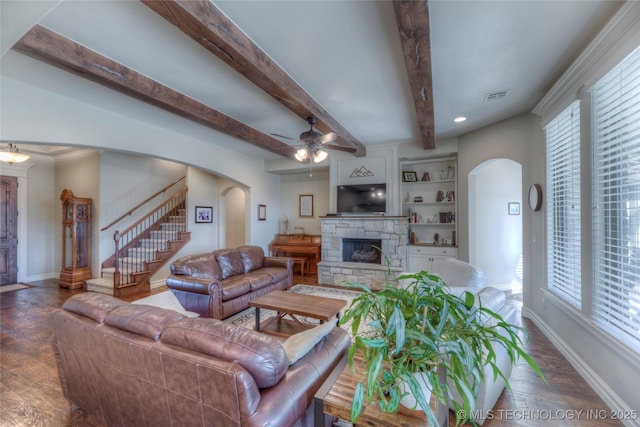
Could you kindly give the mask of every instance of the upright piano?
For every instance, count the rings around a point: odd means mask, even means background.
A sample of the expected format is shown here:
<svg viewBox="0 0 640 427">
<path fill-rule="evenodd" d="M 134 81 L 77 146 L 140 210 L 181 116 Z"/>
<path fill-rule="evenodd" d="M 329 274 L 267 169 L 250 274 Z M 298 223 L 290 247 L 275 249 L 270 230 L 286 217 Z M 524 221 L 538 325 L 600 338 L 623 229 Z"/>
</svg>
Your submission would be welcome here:
<svg viewBox="0 0 640 427">
<path fill-rule="evenodd" d="M 313 274 L 317 274 L 317 264 L 321 259 L 321 235 L 295 234 L 277 234 L 270 245 L 270 251 L 273 256 L 287 256 L 304 257 L 308 259 L 309 267 L 309 273 Z"/>
</svg>

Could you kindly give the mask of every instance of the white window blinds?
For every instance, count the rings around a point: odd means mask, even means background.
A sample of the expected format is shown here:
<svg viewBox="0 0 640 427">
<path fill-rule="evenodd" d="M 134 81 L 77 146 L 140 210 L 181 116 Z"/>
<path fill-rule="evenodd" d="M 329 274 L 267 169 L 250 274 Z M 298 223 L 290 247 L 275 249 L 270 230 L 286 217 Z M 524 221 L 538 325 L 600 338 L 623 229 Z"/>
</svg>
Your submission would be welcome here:
<svg viewBox="0 0 640 427">
<path fill-rule="evenodd" d="M 593 226 L 593 319 L 596 324 L 637 351 L 640 350 L 640 106 L 640 50 L 639 48 L 592 87 L 593 121 L 593 196 L 594 205 Z"/>
<path fill-rule="evenodd" d="M 547 285 L 548 289 L 579 309 L 581 305 L 581 250 L 580 238 L 581 232 L 580 195 L 580 101 L 575 101 L 546 126 L 546 177 L 547 196 L 546 200 L 547 224 Z"/>
</svg>

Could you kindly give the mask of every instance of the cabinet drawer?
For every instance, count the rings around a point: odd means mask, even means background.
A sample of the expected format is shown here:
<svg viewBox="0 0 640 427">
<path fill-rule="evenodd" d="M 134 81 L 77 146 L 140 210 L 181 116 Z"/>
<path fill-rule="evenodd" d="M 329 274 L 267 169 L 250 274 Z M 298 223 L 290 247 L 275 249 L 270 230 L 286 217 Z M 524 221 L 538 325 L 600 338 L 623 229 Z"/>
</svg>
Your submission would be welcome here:
<svg viewBox="0 0 640 427">
<path fill-rule="evenodd" d="M 435 246 L 408 246 L 408 255 L 438 256 L 451 257 L 457 258 L 457 248 L 453 247 Z"/>
</svg>

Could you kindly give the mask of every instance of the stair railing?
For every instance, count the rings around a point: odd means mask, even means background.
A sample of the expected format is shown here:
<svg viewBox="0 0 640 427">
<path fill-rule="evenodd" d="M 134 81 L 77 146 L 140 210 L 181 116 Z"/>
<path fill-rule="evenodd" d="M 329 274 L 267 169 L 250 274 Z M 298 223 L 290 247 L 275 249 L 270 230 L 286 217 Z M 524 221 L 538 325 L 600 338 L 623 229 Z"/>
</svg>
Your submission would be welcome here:
<svg viewBox="0 0 640 427">
<path fill-rule="evenodd" d="M 120 221 L 130 215 L 145 204 L 159 195 L 164 193 L 170 188 L 179 182 L 185 180 L 186 176 L 182 176 L 166 186 L 143 201 L 139 203 L 134 207 L 116 219 L 106 226 L 99 231 L 104 231 L 108 229 L 112 226 Z"/>
<path fill-rule="evenodd" d="M 185 186 L 145 216 L 123 231 L 115 230 L 114 235 L 115 248 L 114 255 L 114 292 L 118 288 L 135 282 L 135 274 L 144 270 L 144 263 L 156 259 L 156 254 L 166 249 L 167 241 L 178 239 L 178 233 L 186 231 L 186 216 L 179 213 L 186 208 L 186 199 L 187 187 Z M 139 245 L 143 239 L 147 239 L 144 248 Z"/>
</svg>

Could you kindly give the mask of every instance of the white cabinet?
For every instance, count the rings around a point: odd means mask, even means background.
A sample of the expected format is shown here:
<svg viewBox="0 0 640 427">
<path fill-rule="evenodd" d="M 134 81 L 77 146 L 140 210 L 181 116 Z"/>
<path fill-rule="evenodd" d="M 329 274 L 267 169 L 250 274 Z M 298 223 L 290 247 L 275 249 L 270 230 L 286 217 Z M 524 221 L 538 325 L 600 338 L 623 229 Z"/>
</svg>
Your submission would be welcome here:
<svg viewBox="0 0 640 427">
<path fill-rule="evenodd" d="M 458 254 L 457 248 L 449 246 L 448 247 L 442 246 L 423 246 L 413 245 L 407 247 L 407 271 L 413 273 L 418 272 L 423 270 L 429 272 L 431 269 L 433 260 L 437 258 L 448 257 L 457 258 Z"/>
<path fill-rule="evenodd" d="M 409 217 L 409 245 L 431 246 L 435 248 L 457 248 L 456 234 L 457 202 L 457 159 L 454 154 L 446 157 L 415 160 L 407 160 L 401 161 L 402 186 L 401 197 L 403 216 Z"/>
</svg>

